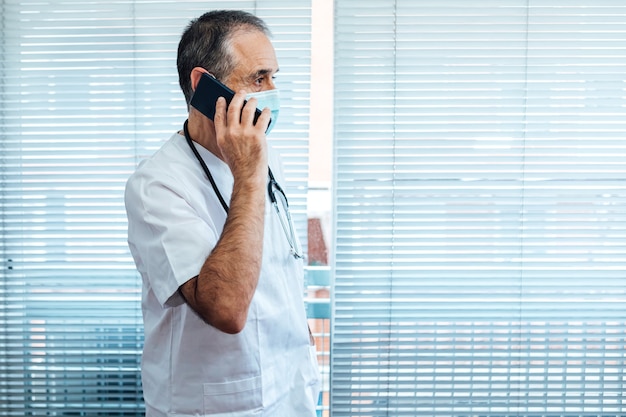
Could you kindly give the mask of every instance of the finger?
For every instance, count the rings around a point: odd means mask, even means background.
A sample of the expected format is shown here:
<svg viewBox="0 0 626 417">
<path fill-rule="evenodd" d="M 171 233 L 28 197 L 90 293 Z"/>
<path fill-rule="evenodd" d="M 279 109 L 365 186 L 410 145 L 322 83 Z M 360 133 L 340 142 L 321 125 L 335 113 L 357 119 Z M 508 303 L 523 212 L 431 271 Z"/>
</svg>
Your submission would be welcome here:
<svg viewBox="0 0 626 417">
<path fill-rule="evenodd" d="M 234 123 L 232 122 L 241 123 L 241 113 L 244 101 L 245 101 L 246 92 L 242 90 L 235 94 L 228 106 L 227 113 L 227 117 L 228 123 Z"/>
<path fill-rule="evenodd" d="M 214 119 L 214 124 L 216 131 L 220 131 L 226 128 L 226 102 L 224 97 L 219 97 L 216 102 L 216 107 Z"/>
<path fill-rule="evenodd" d="M 254 124 L 254 118 L 256 111 L 258 102 L 256 98 L 252 97 L 247 101 L 242 110 L 241 115 L 241 123 L 246 126 Z"/>
<path fill-rule="evenodd" d="M 266 132 L 268 127 L 271 120 L 271 110 L 267 107 L 265 107 L 262 111 L 256 123 L 256 127 L 259 127 L 263 129 L 263 132 Z"/>
</svg>

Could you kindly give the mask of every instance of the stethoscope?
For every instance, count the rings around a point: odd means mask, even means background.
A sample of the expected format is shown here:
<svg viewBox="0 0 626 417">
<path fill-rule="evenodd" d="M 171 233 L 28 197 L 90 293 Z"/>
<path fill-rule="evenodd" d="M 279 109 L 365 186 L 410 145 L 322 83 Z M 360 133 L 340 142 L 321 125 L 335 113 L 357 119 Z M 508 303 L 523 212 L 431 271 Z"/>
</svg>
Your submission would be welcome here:
<svg viewBox="0 0 626 417">
<path fill-rule="evenodd" d="M 301 259 L 303 255 L 300 249 L 299 244 L 295 236 L 295 231 L 291 217 L 287 198 L 282 188 L 276 180 L 270 167 L 268 167 L 268 175 L 269 179 L 267 188 L 270 201 L 278 215 L 281 224 L 290 245 L 290 253 L 297 259 Z M 210 171 L 194 145 L 188 129 L 188 120 L 186 120 L 183 127 L 184 135 L 189 146 L 200 164 L 212 187 L 224 211 L 228 214 L 229 208 L 222 195 Z M 283 217 L 280 211 L 276 194 L 277 191 L 285 212 Z"/>
</svg>

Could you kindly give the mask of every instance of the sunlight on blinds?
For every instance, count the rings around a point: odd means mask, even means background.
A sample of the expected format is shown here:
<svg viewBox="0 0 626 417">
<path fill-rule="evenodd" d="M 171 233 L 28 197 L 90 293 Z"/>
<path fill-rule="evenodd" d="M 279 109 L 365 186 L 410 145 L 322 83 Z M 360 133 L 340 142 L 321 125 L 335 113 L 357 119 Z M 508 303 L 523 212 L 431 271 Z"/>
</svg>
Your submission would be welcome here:
<svg viewBox="0 0 626 417">
<path fill-rule="evenodd" d="M 624 392 L 626 263 L 626 5 L 616 1 L 468 1 L 448 0 L 440 2 L 338 0 L 336 4 L 335 129 L 336 256 L 331 361 L 331 408 L 333 416 L 617 416 L 626 413 Z"/>
<path fill-rule="evenodd" d="M 140 302 L 141 283 L 127 248 L 123 193 L 125 182 L 137 163 L 155 150 L 181 127 L 187 110 L 177 82 L 176 49 L 180 35 L 189 20 L 213 8 L 236 8 L 250 11 L 265 19 L 271 30 L 282 70 L 276 84 L 282 91 L 281 118 L 275 130 L 275 142 L 285 157 L 285 170 L 290 182 L 286 185 L 302 239 L 306 243 L 306 202 L 310 36 L 310 2 L 301 2 L 296 8 L 279 1 L 91 1 L 33 2 L 1 0 L 2 47 L 0 127 L 0 188 L 2 272 L 0 278 L 0 415 L 13 416 L 37 415 L 144 416 L 139 370 L 143 336 Z"/>
</svg>

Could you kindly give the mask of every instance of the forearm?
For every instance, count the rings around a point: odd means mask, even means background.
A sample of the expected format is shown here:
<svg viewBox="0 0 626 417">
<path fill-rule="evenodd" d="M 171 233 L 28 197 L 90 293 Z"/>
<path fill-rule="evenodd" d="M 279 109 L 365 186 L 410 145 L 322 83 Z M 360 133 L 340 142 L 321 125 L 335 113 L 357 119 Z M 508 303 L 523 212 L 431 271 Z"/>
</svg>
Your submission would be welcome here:
<svg viewBox="0 0 626 417">
<path fill-rule="evenodd" d="M 217 99 L 214 119 L 216 155 L 227 163 L 233 175 L 234 182 L 229 211 L 222 233 L 216 245 L 204 263 L 199 274 L 180 287 L 181 293 L 189 305 L 209 324 L 226 333 L 239 333 L 245 325 L 251 300 L 256 290 L 262 262 L 267 170 L 267 146 L 265 134 L 270 118 L 269 109 L 265 108 L 255 125 L 256 99 L 252 98 L 244 107 L 246 91 L 236 93 L 227 109 L 224 97 Z M 192 109 L 190 122 L 198 113 Z M 212 147 L 212 143 L 209 139 L 204 145 Z M 202 115 L 199 120 L 205 121 Z"/>
<path fill-rule="evenodd" d="M 227 333 L 237 333 L 243 329 L 247 318 L 248 310 L 258 282 L 262 261 L 265 199 L 265 177 L 251 178 L 235 181 L 228 216 L 221 237 L 201 268 L 199 275 L 180 287 L 184 297 L 190 305 L 207 323 Z"/>
</svg>

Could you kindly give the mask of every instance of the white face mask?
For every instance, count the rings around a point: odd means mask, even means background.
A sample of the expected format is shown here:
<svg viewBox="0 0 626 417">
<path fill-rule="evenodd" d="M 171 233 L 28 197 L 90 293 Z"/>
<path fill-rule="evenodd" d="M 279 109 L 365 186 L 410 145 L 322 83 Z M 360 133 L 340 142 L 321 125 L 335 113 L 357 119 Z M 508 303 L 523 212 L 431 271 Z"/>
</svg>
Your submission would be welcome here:
<svg viewBox="0 0 626 417">
<path fill-rule="evenodd" d="M 257 99 L 257 108 L 262 110 L 266 107 L 270 109 L 271 113 L 271 121 L 266 132 L 267 136 L 276 124 L 277 119 L 279 114 L 280 102 L 279 92 L 278 89 L 274 89 L 253 93 L 247 94 L 246 98 L 247 100 L 253 97 Z"/>
</svg>

